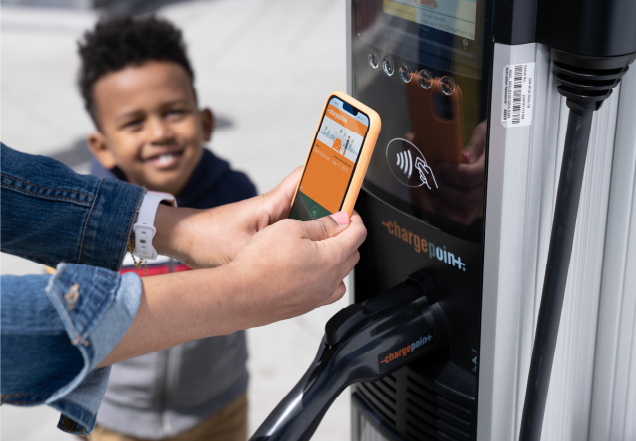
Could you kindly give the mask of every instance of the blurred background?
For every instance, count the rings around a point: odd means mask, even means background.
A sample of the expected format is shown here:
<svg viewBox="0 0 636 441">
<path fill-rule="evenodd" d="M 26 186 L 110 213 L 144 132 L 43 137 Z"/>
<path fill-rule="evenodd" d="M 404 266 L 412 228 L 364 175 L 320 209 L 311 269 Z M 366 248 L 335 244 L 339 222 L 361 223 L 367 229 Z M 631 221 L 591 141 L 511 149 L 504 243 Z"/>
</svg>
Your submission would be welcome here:
<svg viewBox="0 0 636 441">
<path fill-rule="evenodd" d="M 327 95 L 334 90 L 345 90 L 345 0 L 209 0 L 205 1 L 161 0 L 2 0 L 0 4 L 1 42 L 1 92 L 0 136 L 4 143 L 16 150 L 55 157 L 81 173 L 87 173 L 91 156 L 85 144 L 86 135 L 94 128 L 85 111 L 75 83 L 79 64 L 76 52 L 77 42 L 101 15 L 155 13 L 170 20 L 183 30 L 190 58 L 196 74 L 196 85 L 201 105 L 210 107 L 216 116 L 216 130 L 208 147 L 252 179 L 260 193 L 270 190 L 292 170 L 303 163 Z M 249 433 L 253 432 L 280 400 L 298 381 L 314 357 L 328 319 L 349 302 L 347 293 L 341 301 L 301 317 L 248 331 L 250 383 L 249 388 Z M 28 407 L 1 406 L 1 441 L 67 441 L 77 439 L 56 429 L 59 413 L 48 406 Z M 313 440 L 347 440 L 350 436 L 349 392 L 345 391 L 330 409 Z M 1 274 L 43 273 L 43 267 L 9 255 L 1 254 Z"/>
</svg>

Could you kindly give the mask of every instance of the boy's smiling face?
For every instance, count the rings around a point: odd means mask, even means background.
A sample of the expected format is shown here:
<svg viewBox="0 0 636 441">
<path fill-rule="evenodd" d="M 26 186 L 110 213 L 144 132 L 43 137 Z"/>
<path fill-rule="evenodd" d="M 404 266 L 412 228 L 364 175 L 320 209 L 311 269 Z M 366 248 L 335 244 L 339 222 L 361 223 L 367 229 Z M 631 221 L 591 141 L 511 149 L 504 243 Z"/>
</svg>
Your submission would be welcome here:
<svg viewBox="0 0 636 441">
<path fill-rule="evenodd" d="M 203 149 L 202 144 L 210 140 L 213 123 L 212 113 L 207 108 L 199 112 L 190 77 L 184 69 L 176 63 L 151 61 L 138 66 L 129 66 L 121 70 L 107 74 L 94 84 L 93 91 L 96 118 L 99 123 L 100 132 L 90 133 L 88 141 L 91 150 L 101 164 L 110 170 L 118 165 L 130 183 L 146 187 L 151 190 L 168 192 L 177 196 L 188 182 L 202 155 Z"/>
</svg>

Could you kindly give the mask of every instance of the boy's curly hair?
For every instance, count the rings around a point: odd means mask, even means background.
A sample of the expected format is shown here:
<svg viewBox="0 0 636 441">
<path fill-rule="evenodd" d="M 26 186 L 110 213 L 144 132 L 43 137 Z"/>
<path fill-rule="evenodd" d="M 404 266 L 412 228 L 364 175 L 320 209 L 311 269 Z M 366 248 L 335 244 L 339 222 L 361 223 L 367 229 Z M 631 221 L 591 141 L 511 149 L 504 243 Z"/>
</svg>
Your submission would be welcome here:
<svg viewBox="0 0 636 441">
<path fill-rule="evenodd" d="M 139 18 L 128 16 L 117 16 L 100 21 L 93 30 L 85 32 L 83 42 L 78 42 L 78 51 L 81 61 L 78 83 L 86 108 L 93 120 L 97 125 L 93 90 L 94 84 L 101 78 L 109 73 L 118 71 L 130 66 L 139 66 L 149 61 L 166 61 L 173 62 L 183 67 L 194 83 L 194 72 L 187 57 L 185 45 L 182 38 L 182 32 L 167 20 L 151 16 Z"/>
</svg>

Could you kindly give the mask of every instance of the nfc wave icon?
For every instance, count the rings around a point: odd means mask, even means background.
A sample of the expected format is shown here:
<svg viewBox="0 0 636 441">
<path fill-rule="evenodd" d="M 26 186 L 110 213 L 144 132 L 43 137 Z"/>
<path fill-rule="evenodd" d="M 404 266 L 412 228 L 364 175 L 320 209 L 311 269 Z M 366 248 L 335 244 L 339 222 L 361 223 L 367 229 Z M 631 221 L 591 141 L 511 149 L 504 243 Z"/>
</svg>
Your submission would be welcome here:
<svg viewBox="0 0 636 441">
<path fill-rule="evenodd" d="M 411 152 L 412 151 L 408 150 L 397 153 L 397 160 L 396 164 L 407 176 L 410 180 L 412 174 L 413 164 Z"/>
<path fill-rule="evenodd" d="M 425 185 L 430 191 L 431 187 L 429 180 L 430 179 L 435 188 L 438 188 L 433 172 L 421 151 L 411 142 L 402 138 L 393 138 L 387 145 L 386 155 L 388 164 L 390 169 L 396 178 L 404 185 L 410 187 L 419 187 Z M 415 175 L 414 170 L 418 170 Z"/>
</svg>

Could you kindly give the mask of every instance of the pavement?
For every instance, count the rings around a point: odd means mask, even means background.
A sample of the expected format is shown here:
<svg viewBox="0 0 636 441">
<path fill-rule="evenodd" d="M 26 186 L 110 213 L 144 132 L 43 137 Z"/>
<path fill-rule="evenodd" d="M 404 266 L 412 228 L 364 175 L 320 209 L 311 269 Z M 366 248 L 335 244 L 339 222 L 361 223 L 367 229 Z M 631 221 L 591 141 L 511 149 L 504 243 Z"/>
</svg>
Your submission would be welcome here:
<svg viewBox="0 0 636 441">
<path fill-rule="evenodd" d="M 304 161 L 326 97 L 332 90 L 345 90 L 345 2 L 341 0 L 317 0 L 310 2 L 287 0 L 216 0 L 178 3 L 161 7 L 157 13 L 171 20 L 183 29 L 189 52 L 196 74 L 196 87 L 201 104 L 212 108 L 216 116 L 217 129 L 209 146 L 215 153 L 231 162 L 233 168 L 247 173 L 262 193 L 270 190 L 287 174 Z M 87 9 L 51 9 L 6 6 L 5 2 L 0 12 L 2 65 L 0 70 L 1 98 L 0 131 L 2 141 L 17 150 L 56 157 L 82 173 L 87 173 L 90 157 L 83 140 L 94 127 L 84 110 L 75 82 L 78 65 L 75 42 L 95 23 L 96 14 Z M 347 293 L 339 302 L 297 318 L 248 331 L 250 383 L 249 433 L 253 432 L 275 406 L 302 376 L 315 355 L 327 320 L 349 302 Z M 55 428 L 59 413 L 46 406 L 29 408 L 1 406 L 1 441 L 60 441 L 74 439 Z M 350 440 L 350 394 L 346 390 L 327 413 L 313 440 Z M 2 274 L 42 273 L 41 266 L 3 253 L 0 261 Z"/>
</svg>

